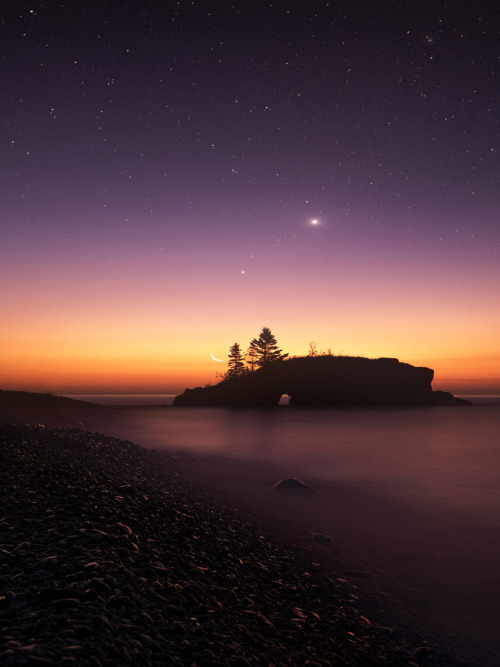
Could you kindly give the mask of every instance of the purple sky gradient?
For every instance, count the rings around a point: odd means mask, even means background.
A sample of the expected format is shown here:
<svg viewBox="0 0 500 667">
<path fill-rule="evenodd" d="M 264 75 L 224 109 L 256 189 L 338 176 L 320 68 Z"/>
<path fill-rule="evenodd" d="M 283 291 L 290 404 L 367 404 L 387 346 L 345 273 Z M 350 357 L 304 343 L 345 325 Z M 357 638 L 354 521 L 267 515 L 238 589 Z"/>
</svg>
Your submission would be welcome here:
<svg viewBox="0 0 500 667">
<path fill-rule="evenodd" d="M 141 348 L 164 333 L 167 323 L 155 324 L 154 309 L 173 310 L 168 330 L 192 331 L 199 306 L 212 295 L 202 326 L 208 345 L 217 340 L 224 352 L 239 336 L 253 338 L 266 324 L 293 347 L 303 330 L 303 354 L 310 340 L 323 335 L 322 346 L 383 356 L 387 349 L 373 345 L 374 299 L 384 303 L 381 314 L 396 355 L 412 356 L 401 331 L 428 317 L 429 342 L 420 340 L 413 357 L 449 358 L 445 365 L 451 373 L 451 359 L 481 355 L 491 359 L 500 378 L 498 341 L 500 268 L 499 26 L 497 12 L 480 2 L 386 3 L 368 9 L 362 2 L 130 2 L 7 2 L 1 6 L 1 199 L 0 203 L 3 336 L 12 363 L 16 340 L 30 328 L 55 344 L 63 334 L 49 331 L 37 307 L 71 319 L 63 337 L 81 351 L 91 330 L 77 316 L 85 309 L 99 328 L 99 314 L 116 305 L 121 314 L 120 333 L 105 323 L 108 341 L 121 334 L 126 316 L 144 318 Z M 471 331 L 447 351 L 448 330 L 439 341 L 430 331 L 435 320 L 442 330 L 447 307 L 450 330 Z M 210 353 L 198 343 L 191 351 L 172 342 L 165 360 L 205 358 Z M 277 285 L 276 314 L 262 295 L 271 284 Z M 311 330 L 304 331 L 302 314 L 310 310 Z M 16 310 L 32 308 L 32 320 Z M 193 307 L 178 311 L 179 299 Z M 368 319 L 351 318 L 353 308 Z"/>
</svg>

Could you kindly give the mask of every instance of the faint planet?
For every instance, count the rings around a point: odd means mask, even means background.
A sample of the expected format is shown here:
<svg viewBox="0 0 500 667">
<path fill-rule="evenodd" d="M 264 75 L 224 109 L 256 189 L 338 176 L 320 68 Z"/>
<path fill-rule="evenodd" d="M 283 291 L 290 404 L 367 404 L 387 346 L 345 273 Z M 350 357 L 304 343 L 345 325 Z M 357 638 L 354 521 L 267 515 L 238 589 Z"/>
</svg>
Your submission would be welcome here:
<svg viewBox="0 0 500 667">
<path fill-rule="evenodd" d="M 210 355 L 212 359 L 213 360 L 217 362 L 221 362 L 224 360 L 219 359 L 214 356 L 212 352 L 211 351 Z"/>
</svg>

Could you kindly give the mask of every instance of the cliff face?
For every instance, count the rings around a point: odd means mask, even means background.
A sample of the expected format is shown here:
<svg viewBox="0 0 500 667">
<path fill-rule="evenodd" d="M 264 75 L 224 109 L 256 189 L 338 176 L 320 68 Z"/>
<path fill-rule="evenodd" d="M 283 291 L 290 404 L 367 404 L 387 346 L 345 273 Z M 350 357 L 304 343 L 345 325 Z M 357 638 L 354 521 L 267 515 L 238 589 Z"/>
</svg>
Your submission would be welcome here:
<svg viewBox="0 0 500 667">
<path fill-rule="evenodd" d="M 290 405 L 309 407 L 427 405 L 457 403 L 461 401 L 444 392 L 433 392 L 431 385 L 434 373 L 433 369 L 417 367 L 388 358 L 372 359 L 348 357 L 320 356 L 294 358 L 273 363 L 251 374 L 224 381 L 216 385 L 203 388 L 188 389 L 173 401 L 176 406 L 275 407 L 284 393 L 290 395 Z"/>
<path fill-rule="evenodd" d="M 342 405 L 402 405 L 427 404 L 431 401 L 432 391 L 431 385 L 434 371 L 427 368 L 419 368 L 400 362 L 396 359 L 374 359 L 343 357 L 323 357 L 309 358 L 298 358 L 296 363 L 286 370 L 291 404 L 299 406 Z"/>
</svg>

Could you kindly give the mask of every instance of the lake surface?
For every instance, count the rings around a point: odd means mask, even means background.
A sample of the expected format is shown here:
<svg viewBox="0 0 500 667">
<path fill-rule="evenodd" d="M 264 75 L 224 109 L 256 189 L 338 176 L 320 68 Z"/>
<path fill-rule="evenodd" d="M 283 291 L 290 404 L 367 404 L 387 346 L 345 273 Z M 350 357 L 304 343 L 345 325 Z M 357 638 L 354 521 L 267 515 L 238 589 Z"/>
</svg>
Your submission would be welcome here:
<svg viewBox="0 0 500 667">
<path fill-rule="evenodd" d="M 500 591 L 500 397 L 472 397 L 472 406 L 382 409 L 300 409 L 281 407 L 271 410 L 155 407 L 172 403 L 169 396 L 154 399 L 136 397 L 120 401 L 140 407 L 110 408 L 110 423 L 102 430 L 150 448 L 180 451 L 191 457 L 196 474 L 210 477 L 219 487 L 236 497 L 238 493 L 261 511 L 274 511 L 266 492 L 269 485 L 283 477 L 299 477 L 323 493 L 322 506 L 307 512 L 294 512 L 286 518 L 301 528 L 330 533 L 341 551 L 362 557 L 404 585 L 418 591 L 418 600 L 429 606 L 429 615 L 448 630 L 493 647 L 497 639 Z M 139 406 L 144 400 L 153 407 Z M 105 403 L 96 397 L 85 399 Z"/>
<path fill-rule="evenodd" d="M 388 495 L 412 500 L 430 507 L 444 505 L 466 512 L 480 512 L 494 520 L 500 520 L 500 397 L 473 397 L 474 405 L 462 407 L 339 409 L 314 410 L 283 407 L 269 410 L 206 408 L 164 408 L 172 403 L 172 396 L 78 396 L 78 398 L 110 405 L 134 405 L 139 407 L 121 412 L 119 420 L 113 420 L 112 431 L 149 448 L 186 451 L 201 454 L 226 456 L 254 462 L 271 463 L 283 470 L 283 476 L 368 483 Z M 154 407 L 140 409 L 141 402 Z"/>
</svg>

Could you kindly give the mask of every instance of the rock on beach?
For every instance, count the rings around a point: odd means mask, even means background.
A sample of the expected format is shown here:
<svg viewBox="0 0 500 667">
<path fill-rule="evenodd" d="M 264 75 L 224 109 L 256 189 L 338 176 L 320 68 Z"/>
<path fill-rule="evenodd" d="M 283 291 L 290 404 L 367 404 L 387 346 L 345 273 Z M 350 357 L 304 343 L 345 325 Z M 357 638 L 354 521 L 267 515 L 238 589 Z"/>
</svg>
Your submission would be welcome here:
<svg viewBox="0 0 500 667">
<path fill-rule="evenodd" d="M 76 664 L 97 667 L 120 665 L 314 665 L 371 666 L 426 665 L 431 667 L 466 664 L 450 645 L 435 645 L 418 632 L 384 627 L 360 608 L 360 592 L 343 574 L 323 570 L 307 551 L 265 532 L 257 522 L 211 501 L 176 470 L 172 457 L 143 449 L 133 443 L 82 430 L 11 425 L 0 427 L 0 456 L 2 482 L 0 492 L 0 662 L 3 666 Z"/>
<path fill-rule="evenodd" d="M 275 496 L 279 496 L 289 498 L 319 498 L 320 494 L 310 486 L 305 483 L 299 478 L 286 478 L 276 483 L 270 488 L 269 493 Z"/>
</svg>

